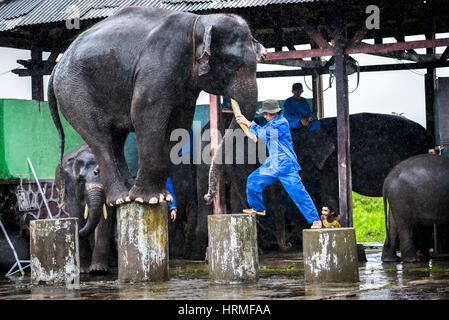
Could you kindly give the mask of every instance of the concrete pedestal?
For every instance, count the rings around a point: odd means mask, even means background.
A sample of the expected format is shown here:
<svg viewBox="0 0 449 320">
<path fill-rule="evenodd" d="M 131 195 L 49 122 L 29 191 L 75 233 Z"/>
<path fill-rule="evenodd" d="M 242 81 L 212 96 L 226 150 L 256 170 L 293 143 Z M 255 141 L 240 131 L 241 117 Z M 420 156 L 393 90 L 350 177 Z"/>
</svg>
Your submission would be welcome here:
<svg viewBox="0 0 449 320">
<path fill-rule="evenodd" d="M 166 281 L 169 277 L 168 225 L 168 205 L 164 202 L 153 205 L 144 205 L 133 202 L 128 204 L 124 204 L 118 207 L 117 212 L 118 256 L 118 281 L 124 283 L 129 283 L 152 281 Z"/>
<path fill-rule="evenodd" d="M 208 224 L 209 242 L 208 246 L 209 256 L 209 280 L 216 283 L 223 283 L 256 282 L 258 279 L 258 271 L 259 267 L 258 256 L 257 237 L 256 216 L 245 214 L 224 214 L 222 215 L 208 215 Z"/>
<path fill-rule="evenodd" d="M 65 219 L 58 219 L 36 220 L 30 221 L 30 249 L 31 271 L 31 281 L 32 285 L 42 284 L 57 285 L 64 284 L 68 287 L 74 287 L 79 286 L 80 276 L 79 246 L 78 229 L 78 218 L 67 218 Z"/>
<path fill-rule="evenodd" d="M 338 282 L 353 283 L 359 281 L 358 264 L 356 240 L 354 228 L 325 228 L 323 229 L 311 229 L 303 230 L 303 250 L 305 277 L 306 282 L 311 283 Z"/>
</svg>

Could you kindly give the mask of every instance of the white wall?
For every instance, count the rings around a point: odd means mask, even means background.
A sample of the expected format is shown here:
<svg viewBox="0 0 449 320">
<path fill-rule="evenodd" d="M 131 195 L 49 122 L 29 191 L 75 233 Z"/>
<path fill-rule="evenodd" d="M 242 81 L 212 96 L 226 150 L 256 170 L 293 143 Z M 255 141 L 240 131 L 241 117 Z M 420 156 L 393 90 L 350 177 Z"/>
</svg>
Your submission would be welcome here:
<svg viewBox="0 0 449 320">
<path fill-rule="evenodd" d="M 424 70 L 408 70 L 404 71 L 372 72 L 361 73 L 360 84 L 357 90 L 349 95 L 349 103 L 350 113 L 367 112 L 392 113 L 390 112 L 402 113 L 408 118 L 425 126 Z M 0 98 L 31 99 L 31 77 L 19 77 L 11 72 L 3 73 L 12 69 L 21 67 L 15 60 L 22 59 L 30 59 L 30 51 L 5 48 L 0 48 Z M 303 77 L 268 78 L 258 79 L 259 100 L 264 100 L 269 98 L 284 99 L 291 96 L 291 85 L 295 82 L 301 82 L 304 87 L 304 97 L 311 98 L 313 93 L 306 87 L 305 82 L 311 88 L 311 76 Z M 336 116 L 336 84 L 334 80 L 332 87 L 324 91 L 324 116 Z M 394 59 L 378 57 L 364 54 L 352 55 L 361 65 L 385 64 L 398 63 Z M 279 70 L 292 69 L 288 67 L 259 64 L 258 71 Z M 356 88 L 356 74 L 349 75 L 349 92 Z M 202 92 L 198 100 L 198 104 L 209 104 L 209 98 L 207 94 Z M 436 76 L 449 77 L 449 68 L 438 68 Z M 323 89 L 329 88 L 329 75 L 323 75 Z M 47 88 L 48 76 L 44 76 L 44 88 Z M 449 37 L 449 34 L 439 34 L 436 38 Z M 415 40 L 422 39 L 422 37 L 410 37 L 406 40 Z M 437 53 L 441 53 L 445 48 L 437 48 Z M 418 53 L 425 53 L 425 49 L 417 49 Z M 44 53 L 44 60 L 48 57 L 49 53 Z M 296 49 L 304 49 L 301 45 Z M 45 91 L 45 100 L 47 95 Z"/>
</svg>

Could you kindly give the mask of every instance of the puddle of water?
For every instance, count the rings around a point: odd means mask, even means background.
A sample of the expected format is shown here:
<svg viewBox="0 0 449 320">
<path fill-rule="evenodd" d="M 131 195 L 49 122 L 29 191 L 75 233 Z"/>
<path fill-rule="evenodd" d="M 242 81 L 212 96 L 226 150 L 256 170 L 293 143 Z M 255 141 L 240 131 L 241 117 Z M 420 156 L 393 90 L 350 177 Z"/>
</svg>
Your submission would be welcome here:
<svg viewBox="0 0 449 320">
<path fill-rule="evenodd" d="M 413 264 L 391 263 L 387 264 L 381 263 L 381 251 L 368 251 L 367 262 L 359 264 L 359 282 L 354 284 L 331 284 L 311 285 L 305 284 L 302 257 L 297 253 L 275 259 L 270 258 L 265 260 L 261 257 L 261 270 L 258 283 L 223 285 L 211 283 L 208 278 L 207 265 L 201 262 L 189 262 L 189 268 L 179 260 L 171 261 L 170 280 L 165 282 L 129 284 L 120 284 L 117 280 L 117 270 L 106 276 L 97 276 L 81 275 L 81 283 L 78 289 L 68 289 L 63 287 L 31 286 L 29 275 L 18 277 L 0 278 L 0 300 L 46 300 L 50 299 L 67 300 L 139 300 L 143 299 L 184 300 L 220 300 L 249 299 L 253 300 L 290 299 L 353 299 L 390 300 L 413 299 L 449 299 L 449 261 L 432 260 L 426 263 Z"/>
</svg>

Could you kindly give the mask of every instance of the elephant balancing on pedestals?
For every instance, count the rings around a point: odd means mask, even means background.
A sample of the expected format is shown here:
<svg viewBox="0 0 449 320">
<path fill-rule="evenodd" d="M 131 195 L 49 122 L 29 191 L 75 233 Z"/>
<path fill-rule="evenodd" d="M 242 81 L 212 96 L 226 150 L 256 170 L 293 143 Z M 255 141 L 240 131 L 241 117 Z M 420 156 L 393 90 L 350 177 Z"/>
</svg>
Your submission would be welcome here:
<svg viewBox="0 0 449 320">
<path fill-rule="evenodd" d="M 133 201 L 149 204 L 155 204 L 165 200 L 170 201 L 172 197 L 166 189 L 166 183 L 172 164 L 170 160 L 170 151 L 176 142 L 170 140 L 171 133 L 176 129 L 190 129 L 194 114 L 196 101 L 201 91 L 229 97 L 240 103 L 242 113 L 249 119 L 253 119 L 257 105 L 257 93 L 256 72 L 257 62 L 263 60 L 268 51 L 254 39 L 245 20 L 235 14 L 217 14 L 203 15 L 146 7 L 127 7 L 91 27 L 79 35 L 71 44 L 55 67 L 49 80 L 48 93 L 50 110 L 60 137 L 60 162 L 61 170 L 64 145 L 64 134 L 58 112 L 58 107 L 65 118 L 89 146 L 99 165 L 107 205 L 114 206 Z M 129 132 L 135 132 L 138 146 L 139 167 L 134 185 L 126 163 L 123 147 Z M 234 119 L 229 128 L 238 127 Z"/>
</svg>

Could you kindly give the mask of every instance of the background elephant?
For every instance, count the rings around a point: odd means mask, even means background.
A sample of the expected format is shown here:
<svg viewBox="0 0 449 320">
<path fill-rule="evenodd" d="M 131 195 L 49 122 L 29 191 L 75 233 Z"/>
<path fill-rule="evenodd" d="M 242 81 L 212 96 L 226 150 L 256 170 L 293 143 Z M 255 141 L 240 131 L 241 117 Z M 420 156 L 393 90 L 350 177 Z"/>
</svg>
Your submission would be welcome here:
<svg viewBox="0 0 449 320">
<path fill-rule="evenodd" d="M 434 223 L 443 224 L 449 223 L 449 158 L 437 155 L 423 154 L 406 159 L 395 166 L 386 177 L 383 187 L 384 207 L 386 228 L 387 232 L 382 254 L 382 261 L 386 262 L 397 261 L 412 262 L 419 261 L 420 257 L 416 253 L 415 243 L 417 238 L 421 238 L 421 242 L 429 237 L 429 231 Z M 401 255 L 401 260 L 396 254 L 397 240 L 399 240 Z"/>
<path fill-rule="evenodd" d="M 115 208 L 107 207 L 103 207 L 105 203 L 105 195 L 101 182 L 97 163 L 93 154 L 88 146 L 84 144 L 63 157 L 63 163 L 65 187 L 63 192 L 61 186 L 60 172 L 57 167 L 55 177 L 55 184 L 62 193 L 60 198 L 62 199 L 63 207 L 70 216 L 78 218 L 79 228 L 79 242 L 81 273 L 107 273 L 109 270 L 109 266 L 117 266 L 117 255 L 115 241 L 115 229 L 116 212 Z M 87 221 L 84 217 L 86 203 L 89 209 Z M 107 209 L 107 220 L 103 216 L 103 209 Z"/>
<path fill-rule="evenodd" d="M 428 150 L 435 146 L 433 137 L 426 129 L 417 123 L 403 117 L 393 115 L 369 113 L 350 114 L 350 142 L 352 183 L 353 191 L 365 196 L 382 197 L 382 186 L 387 175 L 394 166 L 401 161 L 418 154 L 427 154 Z M 319 119 L 322 125 L 321 130 L 309 131 L 305 129 L 292 129 L 292 135 L 300 164 L 303 169 L 300 173 L 304 180 L 314 179 L 319 192 L 312 192 L 315 196 L 314 200 L 317 206 L 327 203 L 338 211 L 339 205 L 338 178 L 338 169 L 337 122 L 335 117 Z"/>
<path fill-rule="evenodd" d="M 405 159 L 418 154 L 427 153 L 428 149 L 434 147 L 433 139 L 426 129 L 414 122 L 399 116 L 371 113 L 350 114 L 350 130 L 351 162 L 353 190 L 365 196 L 382 196 L 382 186 L 385 178 L 394 165 Z M 337 151 L 337 130 L 335 117 L 320 119 L 322 126 L 320 130 L 310 131 L 306 129 L 291 129 L 294 148 L 302 169 L 299 173 L 307 190 L 312 197 L 317 208 L 326 203 L 332 206 L 338 211 L 339 205 Z M 279 182 L 267 188 L 264 194 L 269 211 L 266 217 L 258 217 L 261 234 L 259 240 L 262 248 L 273 249 L 272 243 L 276 243 L 281 250 L 285 250 L 289 245 L 300 245 L 299 232 L 308 225 Z M 253 165 L 247 164 L 240 164 L 224 165 L 224 171 L 225 177 L 231 177 L 226 179 L 230 204 L 226 207 L 229 213 L 241 212 L 243 208 L 249 207 L 246 201 L 246 180 L 248 176 L 259 164 Z M 207 227 L 206 214 L 212 214 L 212 206 L 208 207 L 199 203 L 198 223 L 205 231 Z M 203 180 L 199 180 L 198 193 L 205 188 Z M 197 241 L 207 236 L 207 234 L 199 233 Z M 199 172 L 198 177 L 206 174 Z M 254 143 L 249 139 L 248 144 Z M 201 241 L 207 243 L 206 238 Z"/>
<path fill-rule="evenodd" d="M 201 91 L 231 97 L 240 103 L 242 113 L 249 119 L 253 118 L 257 105 L 256 66 L 266 55 L 266 49 L 252 37 L 249 27 L 242 17 L 231 14 L 200 15 L 146 7 L 127 7 L 91 27 L 75 39 L 55 67 L 49 80 L 48 93 L 50 110 L 61 139 L 61 164 L 64 145 L 64 135 L 57 108 L 90 147 L 99 165 L 107 203 L 112 206 L 131 201 L 154 204 L 171 198 L 165 186 L 171 167 L 170 151 L 176 142 L 170 140 L 170 135 L 174 129 L 189 129 L 192 123 L 196 101 Z M 125 160 L 123 146 L 129 132 L 136 132 L 140 165 L 134 185 Z M 234 120 L 229 127 L 237 127 Z"/>
</svg>

